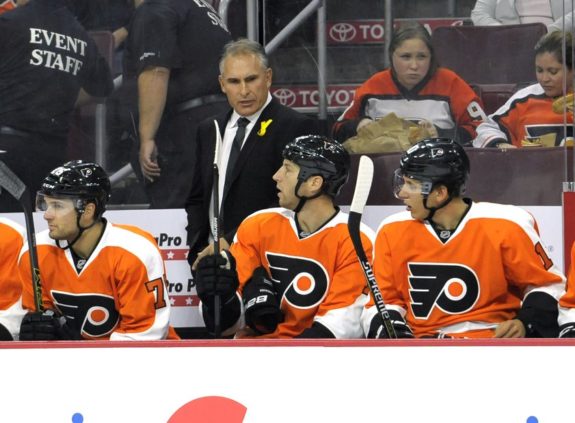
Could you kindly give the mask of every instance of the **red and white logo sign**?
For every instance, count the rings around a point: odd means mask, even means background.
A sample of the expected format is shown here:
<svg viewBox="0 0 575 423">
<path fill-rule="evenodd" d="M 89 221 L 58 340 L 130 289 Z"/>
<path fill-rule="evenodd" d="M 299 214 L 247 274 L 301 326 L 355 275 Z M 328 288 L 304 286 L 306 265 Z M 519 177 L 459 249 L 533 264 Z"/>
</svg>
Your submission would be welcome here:
<svg viewBox="0 0 575 423">
<path fill-rule="evenodd" d="M 244 405 L 234 400 L 220 396 L 209 396 L 207 397 L 198 398 L 187 403 L 177 410 L 169 419 L 167 423 L 179 423 L 202 422 L 208 423 L 213 422 L 238 423 L 243 423 L 247 409 Z"/>
<path fill-rule="evenodd" d="M 286 106 L 296 108 L 317 107 L 319 103 L 319 92 L 316 86 L 303 86 L 276 87 L 271 90 L 273 96 L 278 99 L 280 103 Z M 328 107 L 341 109 L 346 107 L 352 102 L 357 85 L 349 85 L 336 85 L 328 86 L 326 92 Z"/>
<path fill-rule="evenodd" d="M 344 43 L 353 41 L 356 37 L 357 33 L 357 30 L 353 23 L 347 22 L 337 22 L 329 27 L 328 34 L 329 32 L 329 38 L 335 42 L 340 43 Z"/>
<path fill-rule="evenodd" d="M 362 44 L 383 43 L 385 34 L 384 20 L 378 19 L 370 20 L 357 20 L 330 22 L 327 23 L 328 44 Z M 447 26 L 460 26 L 471 22 L 466 18 L 444 18 L 442 19 L 423 19 L 418 21 L 431 33 L 438 27 Z M 402 19 L 398 19 L 393 22 L 395 27 L 401 26 Z"/>
</svg>

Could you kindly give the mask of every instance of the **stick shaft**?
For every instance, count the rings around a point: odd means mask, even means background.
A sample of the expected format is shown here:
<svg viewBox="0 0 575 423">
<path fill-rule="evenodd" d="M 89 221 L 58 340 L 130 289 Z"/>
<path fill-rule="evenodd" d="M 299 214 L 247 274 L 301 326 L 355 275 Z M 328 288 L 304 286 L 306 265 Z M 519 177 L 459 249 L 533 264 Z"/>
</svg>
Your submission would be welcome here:
<svg viewBox="0 0 575 423">
<path fill-rule="evenodd" d="M 42 296 L 42 287 L 38 261 L 37 249 L 33 216 L 30 200 L 30 194 L 28 189 L 20 179 L 4 162 L 0 161 L 0 186 L 13 196 L 19 203 L 22 208 L 25 217 L 27 238 L 34 300 L 35 304 L 36 310 L 40 311 L 44 311 Z"/>
<path fill-rule="evenodd" d="M 367 283 L 373 297 L 376 308 L 382 319 L 389 338 L 397 338 L 388 310 L 386 308 L 384 300 L 374 275 L 373 269 L 368 259 L 361 241 L 361 219 L 369 194 L 373 177 L 373 162 L 366 156 L 362 156 L 360 160 L 355 190 L 350 210 L 348 224 L 348 231 Z"/>
<path fill-rule="evenodd" d="M 218 166 L 220 146 L 222 142 L 218 124 L 216 120 L 214 120 L 216 135 L 214 154 L 213 169 L 213 208 L 214 218 L 213 225 L 214 247 L 214 254 L 218 255 L 220 252 L 220 217 L 219 194 L 219 170 Z M 221 300 L 220 296 L 216 294 L 214 297 L 214 338 L 220 338 L 221 328 Z"/>
</svg>

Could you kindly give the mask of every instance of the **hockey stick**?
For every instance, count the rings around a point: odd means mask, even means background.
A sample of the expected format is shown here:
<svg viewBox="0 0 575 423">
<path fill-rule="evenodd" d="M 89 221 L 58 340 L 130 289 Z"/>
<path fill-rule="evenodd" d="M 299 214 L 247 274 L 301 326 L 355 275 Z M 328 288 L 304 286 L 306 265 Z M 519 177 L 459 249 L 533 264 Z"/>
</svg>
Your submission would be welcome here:
<svg viewBox="0 0 575 423">
<path fill-rule="evenodd" d="M 386 308 L 384 301 L 374 275 L 372 267 L 368 260 L 361 241 L 360 229 L 361 219 L 370 191 L 373 178 L 374 168 L 372 160 L 366 156 L 361 156 L 360 158 L 356 184 L 349 215 L 348 224 L 348 230 L 357 255 L 369 288 L 374 299 L 375 305 L 383 321 L 384 326 L 389 338 L 397 338 L 389 313 Z"/>
<path fill-rule="evenodd" d="M 32 210 L 30 203 L 30 194 L 28 189 L 24 183 L 13 173 L 3 161 L 0 161 L 0 186 L 13 196 L 20 204 L 24 212 L 29 250 L 29 254 L 31 270 L 33 291 L 35 306 L 37 311 L 43 312 L 44 310 L 42 299 L 42 288 L 39 268 L 34 224 Z"/>
<path fill-rule="evenodd" d="M 214 122 L 216 133 L 215 148 L 213 166 L 213 211 L 214 215 L 213 224 L 214 248 L 214 254 L 217 255 L 220 253 L 220 242 L 219 240 L 220 236 L 219 232 L 220 228 L 219 217 L 219 170 L 218 166 L 220 146 L 222 143 L 222 139 L 217 121 L 215 119 Z M 221 314 L 221 301 L 220 296 L 216 294 L 214 297 L 214 336 L 217 340 L 220 336 L 221 328 L 220 320 Z M 216 283 L 214 277 L 214 285 Z"/>
</svg>

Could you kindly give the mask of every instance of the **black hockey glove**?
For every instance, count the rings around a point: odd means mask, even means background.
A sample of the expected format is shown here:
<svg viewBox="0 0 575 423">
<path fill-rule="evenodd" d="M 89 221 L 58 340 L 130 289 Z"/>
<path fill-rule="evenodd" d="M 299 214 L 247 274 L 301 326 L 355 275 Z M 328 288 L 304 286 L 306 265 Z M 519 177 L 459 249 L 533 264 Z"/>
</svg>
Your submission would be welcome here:
<svg viewBox="0 0 575 423">
<path fill-rule="evenodd" d="M 565 324 L 560 327 L 559 338 L 575 338 L 575 323 L 567 323 L 569 324 Z"/>
<path fill-rule="evenodd" d="M 31 312 L 25 315 L 21 323 L 19 340 L 24 341 L 28 341 L 75 340 L 81 339 L 79 335 L 67 322 L 64 316 L 59 315 L 53 310 L 47 310 L 43 312 Z"/>
<path fill-rule="evenodd" d="M 0 341 L 13 341 L 13 338 L 11 334 L 7 328 L 2 324 L 0 322 Z"/>
<path fill-rule="evenodd" d="M 415 338 L 410 328 L 406 323 L 399 312 L 395 310 L 388 310 L 391 320 L 397 336 L 397 338 L 401 338 L 405 339 L 410 338 Z M 373 318 L 371 322 L 368 334 L 368 338 L 384 339 L 388 339 L 389 337 L 383 323 L 383 319 L 378 312 Z"/>
<path fill-rule="evenodd" d="M 260 335 L 272 333 L 276 330 L 278 324 L 283 321 L 283 315 L 279 307 L 279 304 L 273 283 L 268 277 L 267 273 L 264 267 L 259 267 L 254 272 L 251 279 L 244 286 L 242 295 L 244 306 L 244 313 L 246 324 L 258 334 Z"/>
<path fill-rule="evenodd" d="M 229 251 L 225 250 L 218 255 L 209 255 L 202 258 L 198 263 L 196 274 L 196 291 L 203 304 L 212 309 L 215 295 L 219 295 L 222 303 L 226 303 L 230 299 L 235 296 L 239 283 L 236 270 L 235 259 Z"/>
</svg>

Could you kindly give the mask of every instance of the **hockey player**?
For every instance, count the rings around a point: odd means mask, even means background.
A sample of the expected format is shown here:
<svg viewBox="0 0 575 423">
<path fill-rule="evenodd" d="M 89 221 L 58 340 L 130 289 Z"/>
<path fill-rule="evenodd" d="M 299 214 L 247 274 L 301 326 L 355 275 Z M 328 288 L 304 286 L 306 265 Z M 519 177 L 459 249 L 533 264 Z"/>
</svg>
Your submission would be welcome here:
<svg viewBox="0 0 575 423">
<path fill-rule="evenodd" d="M 559 338 L 575 338 L 575 243 L 573 243 L 571 250 L 571 257 L 567 283 L 566 294 L 560 298 L 559 306 L 560 304 L 558 323 L 559 321 L 560 329 Z"/>
<path fill-rule="evenodd" d="M 165 270 L 161 254 L 153 237 L 147 232 L 132 226 L 112 224 L 102 217 L 110 194 L 110 182 L 105 172 L 99 165 L 78 160 L 69 162 L 53 170 L 46 176 L 36 198 L 37 209 L 42 210 L 49 229 L 38 234 L 37 242 L 39 265 L 42 281 L 44 313 L 35 310 L 31 282 L 30 267 L 28 263 L 28 250 L 25 246 L 19 265 L 23 287 L 23 304 L 30 312 L 22 320 L 20 340 L 85 339 L 137 340 L 153 340 L 178 337 L 169 325 L 170 305 L 165 285 Z"/>
<path fill-rule="evenodd" d="M 0 291 L 2 294 L 0 296 L 0 341 L 13 340 L 18 338 L 21 321 L 26 312 L 22 307 L 22 303 L 21 299 L 22 289 L 19 277 L 17 264 L 19 255 L 24 242 L 24 236 L 25 230 L 18 224 L 6 218 L 0 218 Z"/>
<path fill-rule="evenodd" d="M 334 199 L 347 179 L 350 165 L 349 155 L 338 142 L 320 136 L 308 135 L 299 137 L 287 144 L 283 151 L 283 164 L 273 177 L 277 185 L 280 208 L 265 209 L 249 216 L 241 223 L 229 251 L 223 251 L 221 255 L 206 256 L 199 261 L 196 274 L 198 295 L 202 301 L 203 318 L 209 331 L 214 331 L 214 295 L 220 295 L 222 305 L 221 318 L 222 330 L 239 337 L 292 338 L 358 338 L 363 336 L 359 318 L 367 297 L 364 293 L 365 279 L 348 233 L 347 224 L 348 216 L 334 205 Z M 368 255 L 371 256 L 373 232 L 363 226 L 362 240 Z"/>
<path fill-rule="evenodd" d="M 377 231 L 374 249 L 374 273 L 398 333 L 408 336 L 411 330 L 416 337 L 554 337 L 558 335 L 557 302 L 564 290 L 565 278 L 547 255 L 540 239 L 536 222 L 528 212 L 515 206 L 490 203 L 477 203 L 462 196 L 470 169 L 468 157 L 461 146 L 449 139 L 428 139 L 418 143 L 402 155 L 394 180 L 394 194 L 406 205 L 407 210 L 386 218 Z M 382 321 L 371 301 L 362 314 L 363 327 L 369 338 L 386 336 L 381 329 Z"/>
</svg>

